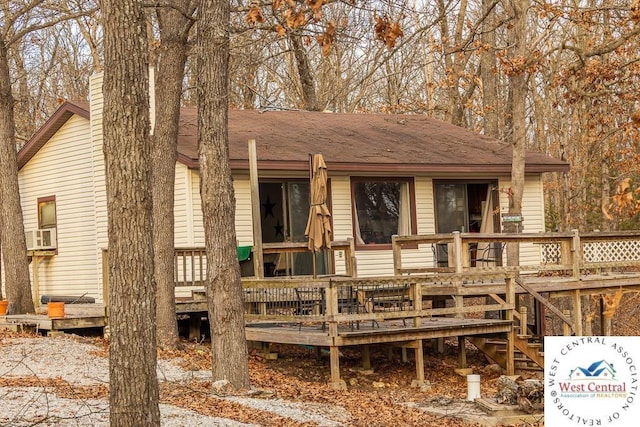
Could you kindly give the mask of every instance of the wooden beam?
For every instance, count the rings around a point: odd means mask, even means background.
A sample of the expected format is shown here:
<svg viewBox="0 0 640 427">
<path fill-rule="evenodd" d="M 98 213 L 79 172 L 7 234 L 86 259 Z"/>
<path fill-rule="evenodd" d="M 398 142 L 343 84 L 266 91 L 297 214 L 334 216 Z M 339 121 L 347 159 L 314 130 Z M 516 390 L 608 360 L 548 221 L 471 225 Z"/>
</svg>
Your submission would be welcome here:
<svg viewBox="0 0 640 427">
<path fill-rule="evenodd" d="M 254 274 L 259 278 L 264 277 L 264 265 L 262 247 L 262 239 L 261 216 L 259 190 L 258 173 L 257 160 L 256 141 L 251 138 L 248 142 L 250 177 L 252 217 L 253 239 L 253 250 Z"/>
<path fill-rule="evenodd" d="M 580 290 L 573 291 L 574 325 L 573 329 L 576 335 L 580 337 L 583 333 L 582 326 L 582 310 L 580 294 Z"/>
<path fill-rule="evenodd" d="M 520 277 L 514 279 L 518 285 L 524 289 L 530 294 L 538 301 L 546 307 L 553 313 L 566 323 L 575 331 L 575 322 L 569 318 L 564 315 L 561 311 L 545 298 L 531 287 L 526 284 Z"/>
<path fill-rule="evenodd" d="M 463 369 L 467 367 L 466 348 L 466 340 L 465 336 L 462 335 L 458 337 L 458 352 L 459 360 L 458 367 Z"/>
<path fill-rule="evenodd" d="M 330 365 L 331 375 L 330 388 L 337 390 L 347 390 L 346 383 L 340 378 L 339 351 L 339 347 L 335 346 L 330 346 Z"/>
</svg>

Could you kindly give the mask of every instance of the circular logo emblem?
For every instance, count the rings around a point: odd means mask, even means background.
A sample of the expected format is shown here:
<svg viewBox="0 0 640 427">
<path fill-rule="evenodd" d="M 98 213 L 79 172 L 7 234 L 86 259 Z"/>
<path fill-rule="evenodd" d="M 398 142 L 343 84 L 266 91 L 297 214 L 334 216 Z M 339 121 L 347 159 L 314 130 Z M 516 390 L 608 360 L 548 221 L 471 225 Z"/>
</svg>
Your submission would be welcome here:
<svg viewBox="0 0 640 427">
<path fill-rule="evenodd" d="M 638 390 L 640 384 L 637 365 L 640 361 L 640 337 L 545 337 L 545 424 L 551 426 L 583 425 L 588 426 L 626 426 L 637 425 L 640 409 Z"/>
</svg>

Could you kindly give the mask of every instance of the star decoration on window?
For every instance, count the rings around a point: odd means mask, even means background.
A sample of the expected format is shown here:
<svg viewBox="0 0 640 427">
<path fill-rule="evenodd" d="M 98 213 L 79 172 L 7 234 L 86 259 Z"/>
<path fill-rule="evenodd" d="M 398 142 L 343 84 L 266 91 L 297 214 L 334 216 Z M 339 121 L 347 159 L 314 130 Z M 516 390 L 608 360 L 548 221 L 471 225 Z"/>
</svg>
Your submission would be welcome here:
<svg viewBox="0 0 640 427">
<path fill-rule="evenodd" d="M 266 202 L 262 203 L 262 207 L 264 208 L 264 216 L 265 220 L 268 216 L 274 217 L 273 210 L 273 209 L 276 205 L 276 203 L 272 202 L 271 203 L 270 196 L 267 196 Z"/>
<path fill-rule="evenodd" d="M 279 223 L 281 222 L 278 220 L 276 225 L 274 227 L 275 231 L 275 235 L 276 237 L 280 236 L 284 237 L 283 232 L 283 225 Z"/>
</svg>

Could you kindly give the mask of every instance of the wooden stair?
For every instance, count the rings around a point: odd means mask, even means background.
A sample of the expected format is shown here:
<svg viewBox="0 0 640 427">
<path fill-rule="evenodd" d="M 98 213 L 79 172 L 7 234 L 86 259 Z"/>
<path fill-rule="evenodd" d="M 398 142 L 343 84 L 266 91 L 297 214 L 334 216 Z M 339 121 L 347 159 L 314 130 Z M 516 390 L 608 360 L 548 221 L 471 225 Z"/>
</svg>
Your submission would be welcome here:
<svg viewBox="0 0 640 427">
<path fill-rule="evenodd" d="M 542 370 L 544 366 L 544 354 L 542 351 L 542 343 L 538 342 L 530 341 L 531 337 L 526 335 L 516 335 L 514 341 L 515 350 L 514 355 L 515 371 L 536 370 Z M 468 336 L 465 338 L 481 351 L 490 359 L 505 369 L 508 361 L 506 353 L 507 345 L 507 339 L 489 338 Z"/>
</svg>

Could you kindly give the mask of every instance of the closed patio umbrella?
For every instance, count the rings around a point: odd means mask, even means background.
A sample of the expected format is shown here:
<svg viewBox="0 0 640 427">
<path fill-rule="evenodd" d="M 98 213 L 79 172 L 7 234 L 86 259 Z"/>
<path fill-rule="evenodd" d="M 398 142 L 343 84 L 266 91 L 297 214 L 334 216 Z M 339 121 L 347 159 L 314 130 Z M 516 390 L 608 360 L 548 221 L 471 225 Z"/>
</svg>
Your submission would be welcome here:
<svg viewBox="0 0 640 427">
<path fill-rule="evenodd" d="M 327 168 L 324 160 L 322 154 L 312 154 L 311 164 L 310 209 L 307 225 L 305 230 L 305 234 L 308 238 L 308 248 L 314 252 L 331 247 L 331 231 L 330 218 L 331 214 L 327 206 Z M 314 263 L 314 275 L 315 273 L 315 261 Z"/>
</svg>

